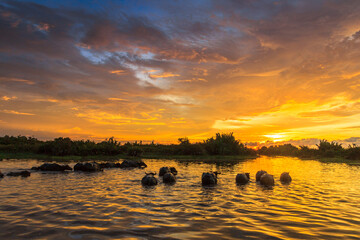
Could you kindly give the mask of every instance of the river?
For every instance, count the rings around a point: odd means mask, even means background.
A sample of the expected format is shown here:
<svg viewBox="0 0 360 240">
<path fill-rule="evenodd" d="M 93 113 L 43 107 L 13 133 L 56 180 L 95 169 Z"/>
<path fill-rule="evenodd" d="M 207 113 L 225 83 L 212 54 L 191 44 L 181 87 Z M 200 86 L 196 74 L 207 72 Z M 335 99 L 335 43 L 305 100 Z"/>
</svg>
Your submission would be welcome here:
<svg viewBox="0 0 360 240">
<path fill-rule="evenodd" d="M 102 172 L 92 173 L 69 172 L 65 173 L 50 173 L 34 172 L 27 178 L 7 176 L 0 180 L 0 239 L 228 239 L 360 239 L 360 167 L 334 163 L 323 163 L 313 160 L 301 160 L 289 157 L 260 157 L 256 159 L 221 164 L 197 162 L 183 162 L 172 160 L 144 160 L 149 168 L 128 170 L 120 169 L 106 169 Z M 143 187 L 140 182 L 145 172 L 158 171 L 161 166 L 175 166 L 178 171 L 177 183 L 171 186 L 161 183 L 154 187 Z M 33 160 L 2 160 L 0 164 L 0 170 L 4 173 L 11 171 L 39 166 L 44 162 Z M 255 182 L 254 175 L 262 169 L 275 176 L 275 186 L 271 189 L 264 188 Z M 220 172 L 218 185 L 214 187 L 202 187 L 201 182 L 201 173 L 212 170 Z M 235 181 L 236 173 L 249 172 L 251 177 L 250 183 L 244 186 L 236 186 Z M 282 185 L 279 180 L 280 174 L 288 170 L 293 180 L 290 185 Z"/>
</svg>

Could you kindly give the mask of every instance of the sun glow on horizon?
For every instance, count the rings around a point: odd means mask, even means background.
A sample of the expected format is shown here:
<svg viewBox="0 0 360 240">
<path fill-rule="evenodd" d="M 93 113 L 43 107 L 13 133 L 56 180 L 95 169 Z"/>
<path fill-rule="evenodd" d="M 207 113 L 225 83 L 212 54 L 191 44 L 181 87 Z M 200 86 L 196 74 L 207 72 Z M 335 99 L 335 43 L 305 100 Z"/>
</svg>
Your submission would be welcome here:
<svg viewBox="0 0 360 240">
<path fill-rule="evenodd" d="M 286 136 L 282 134 L 270 134 L 266 135 L 262 135 L 265 137 L 271 139 L 271 141 L 276 142 L 278 142 L 288 140 L 287 138 L 286 140 Z"/>
</svg>

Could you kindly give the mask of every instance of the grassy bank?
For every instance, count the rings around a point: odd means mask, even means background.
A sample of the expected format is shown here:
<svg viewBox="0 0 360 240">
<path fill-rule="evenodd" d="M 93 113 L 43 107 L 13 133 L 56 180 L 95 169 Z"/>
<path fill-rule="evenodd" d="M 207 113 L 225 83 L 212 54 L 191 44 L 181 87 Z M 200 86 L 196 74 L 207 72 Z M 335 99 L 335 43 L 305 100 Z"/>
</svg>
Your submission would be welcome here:
<svg viewBox="0 0 360 240">
<path fill-rule="evenodd" d="M 360 160 L 351 160 L 339 157 L 336 157 L 332 158 L 320 158 L 315 160 L 319 160 L 320 162 L 327 163 L 345 163 L 351 165 L 357 165 L 355 166 L 359 165 L 360 167 Z"/>
</svg>

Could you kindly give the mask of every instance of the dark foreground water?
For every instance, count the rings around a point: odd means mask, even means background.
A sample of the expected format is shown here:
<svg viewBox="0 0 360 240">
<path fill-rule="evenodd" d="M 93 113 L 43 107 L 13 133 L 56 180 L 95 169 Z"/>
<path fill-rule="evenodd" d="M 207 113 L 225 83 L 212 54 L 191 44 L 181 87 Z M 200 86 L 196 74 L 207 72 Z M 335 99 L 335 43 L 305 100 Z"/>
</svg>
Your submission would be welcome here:
<svg viewBox="0 0 360 240">
<path fill-rule="evenodd" d="M 157 171 L 162 166 L 175 166 L 179 172 L 177 184 L 170 186 L 160 184 L 153 188 L 142 188 L 140 181 L 146 171 L 138 169 L 133 170 L 111 169 L 96 173 L 48 173 L 34 172 L 29 178 L 13 177 L 0 178 L 0 239 L 235 239 L 360 239 L 360 167 L 343 164 L 326 164 L 315 161 L 302 161 L 295 158 L 261 158 L 232 164 L 184 163 L 168 160 L 144 160 L 148 165 L 147 171 Z M 3 160 L 0 164 L 0 171 L 5 172 L 20 169 L 27 169 L 42 163 L 37 161 Z M 264 189 L 254 181 L 255 172 L 263 168 L 276 177 L 276 186 L 272 189 Z M 218 186 L 210 188 L 203 188 L 200 183 L 202 171 L 221 171 Z M 248 185 L 239 188 L 235 183 L 235 175 L 240 172 L 250 172 L 252 180 Z M 280 174 L 284 171 L 289 171 L 294 181 L 288 186 L 282 185 L 279 181 Z"/>
</svg>

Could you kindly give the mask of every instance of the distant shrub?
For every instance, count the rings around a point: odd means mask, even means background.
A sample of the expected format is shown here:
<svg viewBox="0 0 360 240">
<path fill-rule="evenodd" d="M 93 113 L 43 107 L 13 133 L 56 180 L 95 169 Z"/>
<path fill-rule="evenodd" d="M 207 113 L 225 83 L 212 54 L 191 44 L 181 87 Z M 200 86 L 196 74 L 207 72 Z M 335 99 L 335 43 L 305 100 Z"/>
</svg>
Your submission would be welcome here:
<svg viewBox="0 0 360 240">
<path fill-rule="evenodd" d="M 258 153 L 262 155 L 267 155 L 272 156 L 276 155 L 289 156 L 296 156 L 298 153 L 299 149 L 291 144 L 284 144 L 282 145 L 271 146 L 269 147 L 264 146 L 258 150 Z"/>
<path fill-rule="evenodd" d="M 141 147 L 137 146 L 132 146 L 128 148 L 127 151 L 127 155 L 129 156 L 140 157 L 142 155 L 143 151 Z"/>
<path fill-rule="evenodd" d="M 320 140 L 320 143 L 316 145 L 318 147 L 319 155 L 323 157 L 330 157 L 341 156 L 344 152 L 344 151 L 343 147 L 339 143 L 332 141 L 333 142 L 329 142 L 326 140 Z"/>
<path fill-rule="evenodd" d="M 192 144 L 188 143 L 190 144 L 181 144 L 176 147 L 177 149 L 176 153 L 179 155 L 204 155 L 206 152 L 202 145 L 198 143 Z"/>
<path fill-rule="evenodd" d="M 300 146 L 300 148 L 297 154 L 298 157 L 303 158 L 310 158 L 318 155 L 317 150 L 312 148 L 310 148 L 307 146 Z"/>
<path fill-rule="evenodd" d="M 349 147 L 350 148 L 346 149 L 346 153 L 345 154 L 347 159 L 354 160 L 360 160 L 360 147 L 358 147 L 355 145 L 349 145 Z"/>
<path fill-rule="evenodd" d="M 237 155 L 246 152 L 252 153 L 253 152 L 247 149 L 240 141 L 235 139 L 232 132 L 231 133 L 225 134 L 216 133 L 215 139 L 214 137 L 209 138 L 202 143 L 203 146 L 207 153 L 211 155 Z"/>
</svg>

